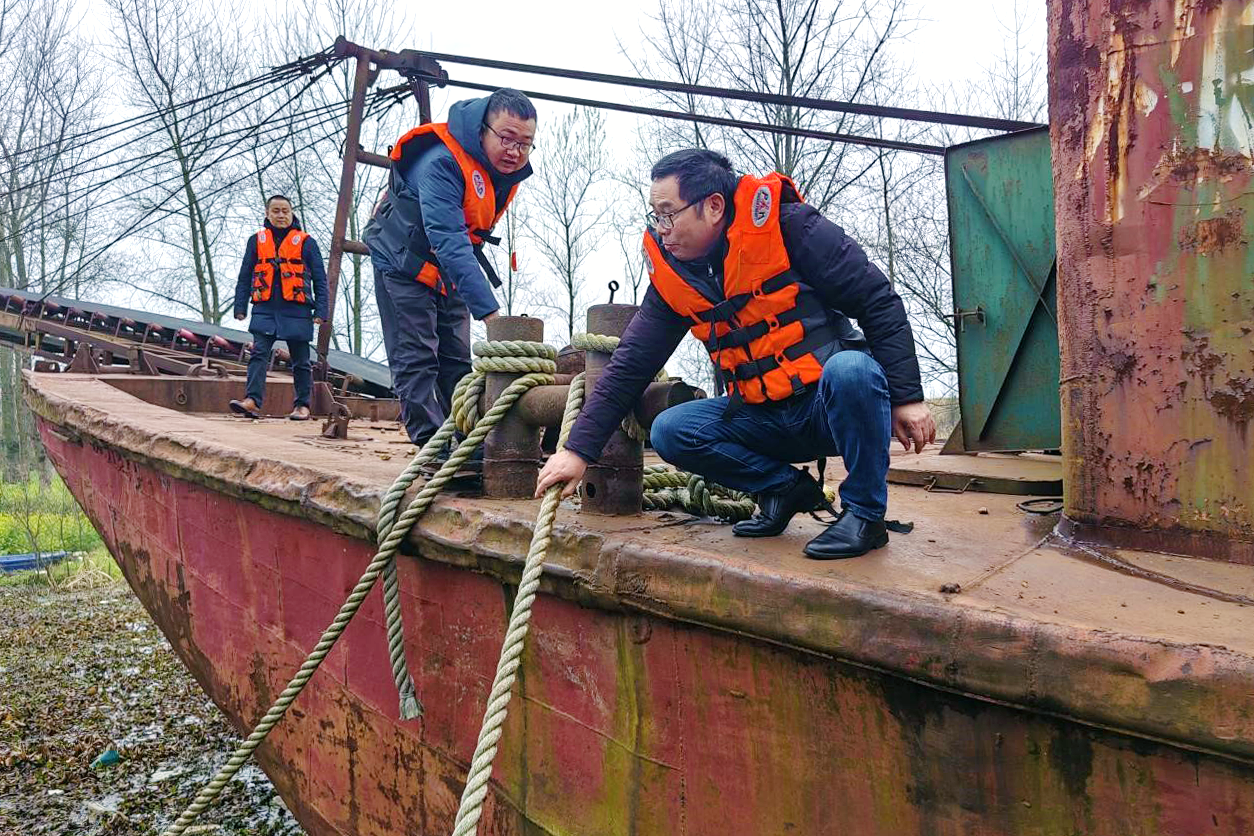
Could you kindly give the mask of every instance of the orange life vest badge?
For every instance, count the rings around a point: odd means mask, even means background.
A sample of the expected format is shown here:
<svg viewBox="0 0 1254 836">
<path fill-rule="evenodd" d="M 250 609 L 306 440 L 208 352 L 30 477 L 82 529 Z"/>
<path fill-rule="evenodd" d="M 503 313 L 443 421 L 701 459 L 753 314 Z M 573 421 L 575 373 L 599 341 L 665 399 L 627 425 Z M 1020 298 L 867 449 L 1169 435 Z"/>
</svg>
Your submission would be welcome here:
<svg viewBox="0 0 1254 836">
<path fill-rule="evenodd" d="M 472 172 L 472 181 L 473 187 L 478 198 L 482 199 L 485 197 L 486 189 L 486 185 L 483 176 L 479 171 L 476 170 Z"/>
<path fill-rule="evenodd" d="M 752 198 L 751 220 L 755 227 L 760 228 L 765 225 L 771 214 L 772 204 L 772 197 L 768 185 L 760 185 Z"/>
<path fill-rule="evenodd" d="M 642 245 L 642 252 L 644 259 L 644 263 L 648 276 L 651 278 L 655 276 L 656 270 L 652 256 L 647 245 Z"/>
</svg>

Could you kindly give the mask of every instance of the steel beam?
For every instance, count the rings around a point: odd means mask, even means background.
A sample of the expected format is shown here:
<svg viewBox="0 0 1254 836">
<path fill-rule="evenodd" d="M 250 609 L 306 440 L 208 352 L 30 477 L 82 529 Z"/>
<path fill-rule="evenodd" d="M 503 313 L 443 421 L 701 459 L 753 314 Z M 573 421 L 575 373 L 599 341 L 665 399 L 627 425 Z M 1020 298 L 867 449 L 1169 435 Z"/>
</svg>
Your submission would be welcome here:
<svg viewBox="0 0 1254 836">
<path fill-rule="evenodd" d="M 361 126 L 367 90 L 371 82 L 371 52 L 355 45 L 346 44 L 353 48 L 356 62 L 356 70 L 347 126 L 338 198 L 327 268 L 328 296 L 328 315 L 319 329 L 317 344 L 317 358 L 320 376 L 325 378 L 328 369 L 327 360 L 333 325 L 335 305 L 349 215 L 351 210 Z M 341 40 L 336 42 L 337 51 L 342 48 Z"/>
</svg>

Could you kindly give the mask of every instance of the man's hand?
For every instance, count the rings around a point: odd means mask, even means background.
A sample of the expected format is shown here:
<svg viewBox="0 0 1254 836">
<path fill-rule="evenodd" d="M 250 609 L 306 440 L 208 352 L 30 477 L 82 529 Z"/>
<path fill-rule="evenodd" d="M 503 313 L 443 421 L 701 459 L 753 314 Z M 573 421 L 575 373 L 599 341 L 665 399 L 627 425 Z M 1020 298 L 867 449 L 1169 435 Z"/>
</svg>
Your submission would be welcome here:
<svg viewBox="0 0 1254 836">
<path fill-rule="evenodd" d="M 313 319 L 313 323 L 318 326 L 321 326 L 323 323 L 323 319 L 319 317 L 314 317 Z"/>
<path fill-rule="evenodd" d="M 246 318 L 246 313 L 238 313 L 238 312 L 234 314 L 235 320 L 241 321 Z"/>
<path fill-rule="evenodd" d="M 906 450 L 910 449 L 912 441 L 916 453 L 921 453 L 925 445 L 935 441 L 936 424 L 925 402 L 916 402 L 893 407 L 891 413 L 891 422 L 893 434 L 903 445 Z"/>
<path fill-rule="evenodd" d="M 487 323 L 498 317 L 498 311 L 493 311 L 485 316 L 482 320 L 482 322 Z"/>
<path fill-rule="evenodd" d="M 588 465 L 578 454 L 567 450 L 563 450 L 550 457 L 539 474 L 535 498 L 540 498 L 548 488 L 558 484 L 563 484 L 562 497 L 568 497 L 573 494 L 583 477 Z"/>
</svg>

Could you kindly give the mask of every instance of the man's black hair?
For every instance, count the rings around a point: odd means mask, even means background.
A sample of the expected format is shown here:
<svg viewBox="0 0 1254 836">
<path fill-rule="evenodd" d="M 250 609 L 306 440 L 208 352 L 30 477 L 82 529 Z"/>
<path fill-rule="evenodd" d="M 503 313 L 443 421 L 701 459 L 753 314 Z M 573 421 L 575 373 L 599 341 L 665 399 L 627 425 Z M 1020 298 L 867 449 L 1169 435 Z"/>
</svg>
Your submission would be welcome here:
<svg viewBox="0 0 1254 836">
<path fill-rule="evenodd" d="M 265 202 L 265 206 L 267 210 L 273 201 L 279 199 L 283 200 L 289 203 L 290 206 L 294 205 L 290 198 L 280 193 L 276 193 L 268 197 Z"/>
<path fill-rule="evenodd" d="M 739 179 L 733 170 L 730 161 L 725 155 L 706 149 L 685 149 L 666 155 L 654 165 L 651 172 L 651 180 L 655 181 L 673 176 L 677 179 L 680 199 L 687 204 L 716 193 L 722 194 L 727 204 L 731 205 Z"/>
<path fill-rule="evenodd" d="M 490 95 L 484 117 L 485 126 L 496 114 L 503 112 L 525 121 L 537 118 L 537 112 L 532 102 L 521 92 L 512 88 L 502 88 Z"/>
</svg>

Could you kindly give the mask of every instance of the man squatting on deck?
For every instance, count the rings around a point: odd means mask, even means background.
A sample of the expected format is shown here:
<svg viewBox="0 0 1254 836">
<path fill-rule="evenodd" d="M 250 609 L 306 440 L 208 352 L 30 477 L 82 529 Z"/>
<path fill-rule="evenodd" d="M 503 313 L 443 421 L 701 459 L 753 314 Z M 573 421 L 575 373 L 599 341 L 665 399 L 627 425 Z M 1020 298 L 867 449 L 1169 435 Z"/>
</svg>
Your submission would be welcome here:
<svg viewBox="0 0 1254 836">
<path fill-rule="evenodd" d="M 231 411 L 246 417 L 259 418 L 264 401 L 266 373 L 275 340 L 285 340 L 289 350 L 295 387 L 294 406 L 288 417 L 293 420 L 309 420 L 312 385 L 310 350 L 314 324 L 320 324 L 327 318 L 328 290 L 325 270 L 319 249 L 313 238 L 303 231 L 288 197 L 276 194 L 267 199 L 265 226 L 248 240 L 235 291 L 234 316 L 236 320 L 246 319 L 250 300 L 253 306 L 249 329 L 254 339 L 247 371 L 246 398 L 230 401 Z"/>
<path fill-rule="evenodd" d="M 705 345 L 730 395 L 676 405 L 658 416 L 651 428 L 651 445 L 664 460 L 723 485 L 758 495 L 759 514 L 732 527 L 736 536 L 778 536 L 797 512 L 813 509 L 823 501 L 822 487 L 807 473 L 789 465 L 841 454 L 849 474 L 839 489 L 842 510 L 837 520 L 807 544 L 804 554 L 815 559 L 855 557 L 889 542 L 885 524 L 890 433 L 916 452 L 935 439 L 936 425 L 925 403 L 911 329 L 901 300 L 861 247 L 800 197 L 790 180 L 777 174 L 736 177 L 726 156 L 696 148 L 666 155 L 651 171 L 650 213 L 643 243 L 651 286 L 571 432 L 565 449 L 551 458 L 540 473 L 536 495 L 563 481 L 568 495 L 689 329 Z M 865 335 L 852 325 L 846 315 L 856 318 Z"/>
<path fill-rule="evenodd" d="M 448 122 L 423 124 L 402 136 L 391 150 L 393 164 L 387 189 L 363 235 L 371 253 L 377 302 L 394 391 L 401 403 L 403 421 L 411 441 L 420 447 L 440 428 L 448 414 L 456 383 L 471 370 L 469 315 L 486 322 L 495 316 L 499 306 L 492 288 L 501 284 L 483 252 L 484 243 L 500 243 L 489 234 L 532 169 L 528 162 L 536 129 L 536 111 L 529 99 L 517 90 L 502 89 L 485 98 L 460 101 L 450 107 Z"/>
</svg>

